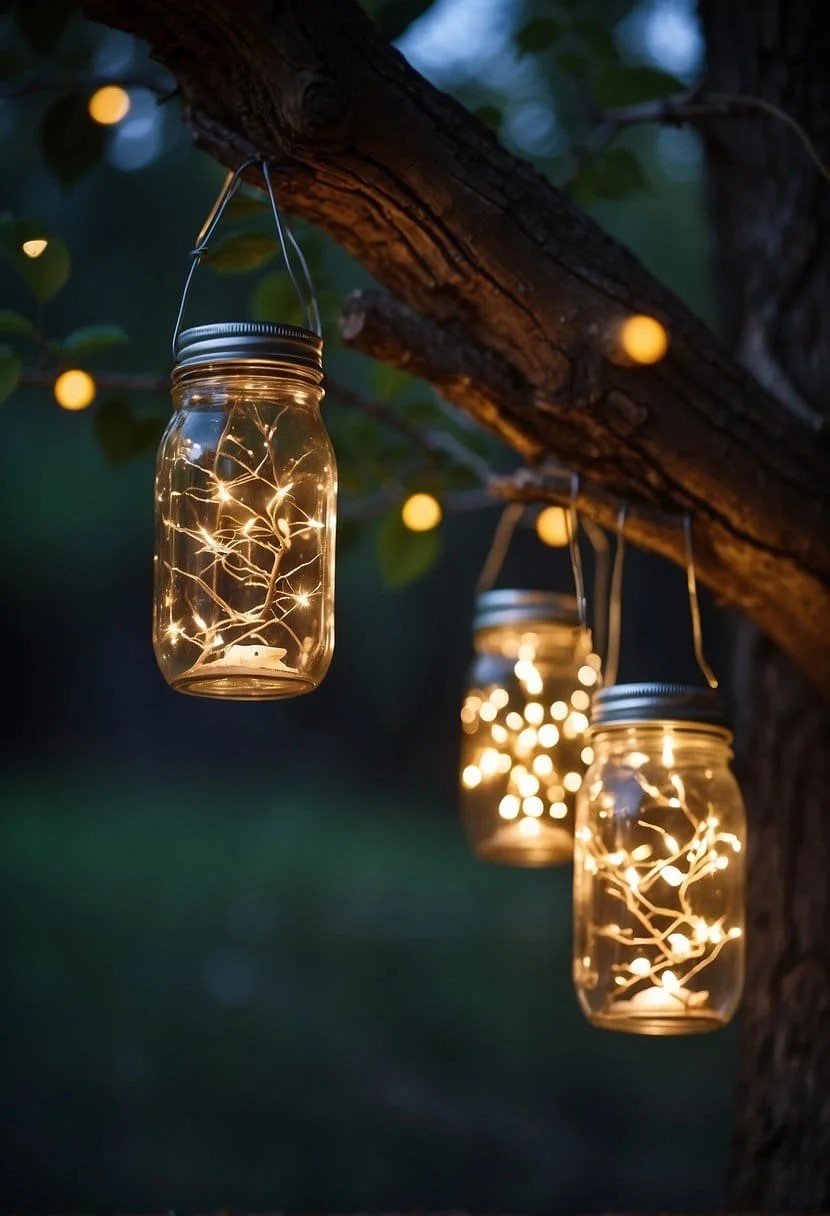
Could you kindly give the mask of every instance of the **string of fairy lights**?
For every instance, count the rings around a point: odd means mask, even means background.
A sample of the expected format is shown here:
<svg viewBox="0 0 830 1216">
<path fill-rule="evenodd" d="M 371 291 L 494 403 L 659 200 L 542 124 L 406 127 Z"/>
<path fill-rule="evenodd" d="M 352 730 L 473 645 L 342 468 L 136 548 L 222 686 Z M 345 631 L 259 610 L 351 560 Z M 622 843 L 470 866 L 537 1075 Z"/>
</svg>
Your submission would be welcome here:
<svg viewBox="0 0 830 1216">
<path fill-rule="evenodd" d="M 535 514 L 536 536 L 545 546 L 569 548 L 576 594 L 494 586 L 522 507 L 508 507 L 479 583 L 473 627 L 474 660 L 461 709 L 460 789 L 464 829 L 474 854 L 488 862 L 525 867 L 574 865 L 574 984 L 585 1015 L 598 1027 L 657 1035 L 698 1033 L 725 1025 L 739 1003 L 743 974 L 743 902 L 746 829 L 741 794 L 730 767 L 730 734 L 702 651 L 690 523 L 686 525 L 688 586 L 696 654 L 708 686 L 615 683 L 621 610 L 625 509 L 621 512 L 610 601 L 594 603 L 589 624 L 580 553 L 580 524 L 573 481 L 569 507 L 549 506 Z M 257 322 L 223 322 L 181 330 L 181 320 L 194 272 L 248 162 L 229 175 L 194 246 L 174 336 L 173 414 L 161 443 L 157 464 L 154 647 L 162 675 L 175 690 L 224 700 L 289 698 L 316 688 L 328 669 L 333 647 L 334 539 L 337 480 L 335 458 L 319 409 L 323 393 L 323 345 L 308 267 L 275 202 L 266 161 L 260 162 L 288 274 L 306 311 L 307 327 Z M 646 368 L 667 357 L 669 336 L 657 317 L 621 316 L 614 336 L 615 356 Z M 89 371 L 69 366 L 55 376 L 54 398 L 65 410 L 83 410 L 95 400 L 97 385 Z M 419 490 L 400 503 L 402 524 L 415 533 L 439 527 L 444 509 L 438 496 Z M 89 114 L 99 123 L 116 124 L 130 109 L 127 91 L 108 85 L 89 98 Z M 26 257 L 41 257 L 49 244 L 46 236 L 23 243 Z"/>
</svg>

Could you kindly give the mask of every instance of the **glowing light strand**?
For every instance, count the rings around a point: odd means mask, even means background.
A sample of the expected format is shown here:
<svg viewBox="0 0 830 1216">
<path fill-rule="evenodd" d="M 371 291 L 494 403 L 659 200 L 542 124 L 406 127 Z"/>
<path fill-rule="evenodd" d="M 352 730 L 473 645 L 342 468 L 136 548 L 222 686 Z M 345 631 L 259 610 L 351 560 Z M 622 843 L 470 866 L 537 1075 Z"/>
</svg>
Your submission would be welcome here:
<svg viewBox="0 0 830 1216">
<path fill-rule="evenodd" d="M 297 670 L 282 662 L 289 648 L 274 647 L 275 630 L 303 656 L 310 642 L 294 629 L 291 617 L 310 606 L 322 590 L 322 556 L 317 545 L 312 553 L 295 554 L 299 543 L 321 528 L 321 522 L 302 509 L 297 500 L 305 482 L 317 474 L 304 473 L 301 466 L 311 453 L 305 452 L 290 464 L 287 481 L 276 470 L 273 440 L 280 416 L 266 424 L 257 409 L 247 403 L 230 407 L 211 463 L 181 455 L 166 473 L 171 485 L 160 496 L 171 504 L 162 525 L 175 535 L 162 552 L 183 552 L 187 563 L 164 560 L 161 574 L 169 616 L 166 632 L 171 644 L 188 643 L 198 651 L 189 671 L 204 667 L 240 664 L 297 674 Z M 234 432 L 243 422 L 253 424 L 263 455 L 255 461 L 253 449 Z M 177 490 L 185 469 L 191 481 Z M 239 589 L 241 606 L 231 603 L 235 589 Z M 177 546 L 176 536 L 186 543 Z"/>
</svg>

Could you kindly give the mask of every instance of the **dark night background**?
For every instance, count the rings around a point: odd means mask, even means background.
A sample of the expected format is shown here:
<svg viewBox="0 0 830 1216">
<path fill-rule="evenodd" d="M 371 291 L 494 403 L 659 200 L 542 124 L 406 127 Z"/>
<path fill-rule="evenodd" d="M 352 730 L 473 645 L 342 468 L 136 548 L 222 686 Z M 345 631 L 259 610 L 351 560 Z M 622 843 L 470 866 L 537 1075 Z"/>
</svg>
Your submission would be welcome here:
<svg viewBox="0 0 830 1216">
<path fill-rule="evenodd" d="M 441 559 L 425 579 L 397 593 L 384 589 L 369 527 L 338 563 L 337 652 L 328 680 L 312 697 L 282 704 L 226 704 L 182 697 L 166 688 L 151 655 L 152 457 L 111 466 L 93 435 L 96 406 L 82 414 L 60 411 L 47 390 L 17 391 L 0 413 L 0 517 L 3 521 L 0 620 L 5 655 L 0 844 L 3 1004 L 0 1087 L 4 1131 L 0 1204 L 16 1210 L 157 1210 L 214 1206 L 352 1211 L 415 1207 L 524 1212 L 717 1206 L 727 1154 L 735 1031 L 685 1040 L 644 1040 L 592 1030 L 579 1014 L 570 986 L 570 871 L 518 872 L 481 865 L 466 852 L 456 815 L 457 709 L 469 660 L 472 592 L 498 515 L 497 507 L 444 520 Z M 69 190 L 43 165 L 36 132 L 48 98 L 36 93 L 0 104 L 0 209 L 36 216 L 72 250 L 73 276 L 45 313 L 50 335 L 104 320 L 123 325 L 133 341 L 96 364 L 112 371 L 166 373 L 171 326 L 193 237 L 222 181 L 221 168 L 191 148 L 174 103 L 159 109 L 137 88 L 130 116 L 109 136 L 105 160 Z M 567 142 L 569 105 L 544 56 L 520 56 L 515 37 L 535 8 L 514 0 L 437 0 L 399 43 L 419 69 L 470 105 L 500 106 L 505 140 L 554 174 Z M 593 213 L 712 321 L 700 148 L 691 132 L 641 129 L 626 140 L 643 164 L 648 188 L 592 200 Z M 682 572 L 635 553 L 627 564 L 622 678 L 696 679 Z M 678 0 L 598 5 L 623 56 L 693 79 L 702 53 L 691 7 Z M 112 77 L 149 70 L 141 46 L 76 18 L 41 69 L 71 61 Z M 570 589 L 564 551 L 543 548 L 523 529 L 502 582 Z M 193 291 L 196 319 L 246 316 L 252 280 L 202 273 Z M 366 277 L 345 256 L 312 237 L 316 270 L 332 302 Z M 327 306 L 330 372 L 380 396 L 388 378 L 336 346 L 334 305 Z M 728 683 L 728 624 L 706 603 L 707 648 Z M 9 268 L 0 265 L 0 306 L 32 311 L 30 301 Z M 327 407 L 344 471 L 352 458 L 348 426 Z M 2 45 L 30 56 L 9 14 L 0 18 Z M 160 399 L 136 407 L 161 414 Z"/>
</svg>

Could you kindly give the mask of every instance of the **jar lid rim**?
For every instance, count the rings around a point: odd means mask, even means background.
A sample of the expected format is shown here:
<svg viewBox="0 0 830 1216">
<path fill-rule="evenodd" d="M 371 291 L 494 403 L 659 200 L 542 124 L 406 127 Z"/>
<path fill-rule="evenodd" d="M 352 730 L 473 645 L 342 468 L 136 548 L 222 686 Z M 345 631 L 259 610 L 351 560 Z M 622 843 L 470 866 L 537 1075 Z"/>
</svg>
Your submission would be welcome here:
<svg viewBox="0 0 830 1216">
<path fill-rule="evenodd" d="M 538 589 L 499 588 L 480 592 L 475 598 L 473 627 L 474 631 L 491 627 L 525 624 L 559 624 L 574 630 L 580 626 L 575 596 Z"/>
<path fill-rule="evenodd" d="M 592 706 L 591 730 L 595 731 L 605 726 L 668 723 L 684 726 L 697 726 L 732 738 L 721 697 L 711 688 L 682 684 L 660 683 L 630 683 L 603 688 L 594 695 Z"/>
<path fill-rule="evenodd" d="M 293 364 L 322 373 L 323 338 L 302 327 L 282 323 L 247 321 L 226 321 L 190 327 L 181 332 L 176 343 L 175 370 L 210 363 L 233 361 L 274 361 L 283 364 Z"/>
</svg>

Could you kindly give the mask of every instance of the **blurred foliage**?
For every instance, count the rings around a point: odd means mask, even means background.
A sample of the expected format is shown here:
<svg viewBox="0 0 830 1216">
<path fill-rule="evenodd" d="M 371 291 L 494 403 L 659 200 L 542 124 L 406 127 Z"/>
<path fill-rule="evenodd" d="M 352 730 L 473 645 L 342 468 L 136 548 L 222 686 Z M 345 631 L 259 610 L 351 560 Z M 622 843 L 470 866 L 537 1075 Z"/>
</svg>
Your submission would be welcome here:
<svg viewBox="0 0 830 1216">
<path fill-rule="evenodd" d="M 551 5 L 524 0 L 506 8 L 512 20 L 513 80 L 495 90 L 485 72 L 457 81 L 457 94 L 486 124 L 515 146 L 514 126 L 530 108 L 556 134 L 548 154 L 539 149 L 535 157 L 541 168 L 570 189 L 582 206 L 621 205 L 656 190 L 653 132 L 612 132 L 608 140 L 591 151 L 589 137 L 604 111 L 680 92 L 688 86 L 669 71 L 638 59 L 636 49 L 618 34 L 633 7 L 629 0 L 563 0 Z M 7 21 L 6 75 L 13 87 L 48 69 L 59 83 L 44 96 L 24 88 L 15 104 L 32 119 L 37 113 L 41 161 L 65 190 L 76 190 L 105 160 L 113 133 L 90 119 L 84 78 L 95 71 L 100 31 L 72 15 L 73 6 L 60 0 L 17 0 Z M 71 267 L 69 253 L 59 233 L 46 233 L 37 219 L 6 215 L 0 229 L 0 250 L 34 296 L 37 318 L 19 313 L 0 323 L 6 340 L 0 360 L 0 389 L 6 398 L 13 393 L 30 352 L 16 346 L 34 339 L 40 348 L 40 367 L 51 362 L 56 373 L 73 361 L 94 368 L 98 355 L 127 337 L 115 318 L 96 326 L 97 342 L 88 330 L 60 341 L 46 329 L 41 307 L 67 285 Z M 250 287 L 248 312 L 256 319 L 305 323 L 284 268 L 267 201 L 246 188 L 231 199 L 222 230 L 204 256 L 204 265 L 221 274 L 244 277 L 262 271 Z M 367 420 L 351 404 L 333 425 L 345 491 L 358 497 L 405 493 L 426 450 L 414 450 L 374 411 Z M 109 457 L 120 463 L 146 454 L 153 427 L 135 415 L 127 377 L 116 399 L 100 400 L 95 409 L 107 413 L 92 429 Z M 437 557 L 438 545 L 423 538 L 393 545 L 391 522 L 378 535 L 377 550 L 388 585 L 402 585 L 428 571 Z M 330 348 L 337 342 L 333 321 L 343 288 L 332 268 L 331 245 L 307 224 L 296 228 L 316 280 Z M 367 0 L 366 8 L 386 37 L 404 39 L 434 8 L 428 0 Z M 426 460 L 437 494 L 470 484 L 462 462 L 433 456 Z M 508 462 L 494 442 L 465 426 L 453 432 L 460 451 L 469 444 L 494 464 Z M 413 394 L 392 384 L 382 388 L 382 402 L 414 419 Z M 49 236 L 48 249 L 38 258 L 26 258 L 19 249 L 25 234 Z M 140 48 L 134 49 L 130 74 L 153 76 Z M 435 394 L 425 385 L 415 394 L 428 413 Z M 419 425 L 452 427 L 446 412 Z"/>
</svg>

